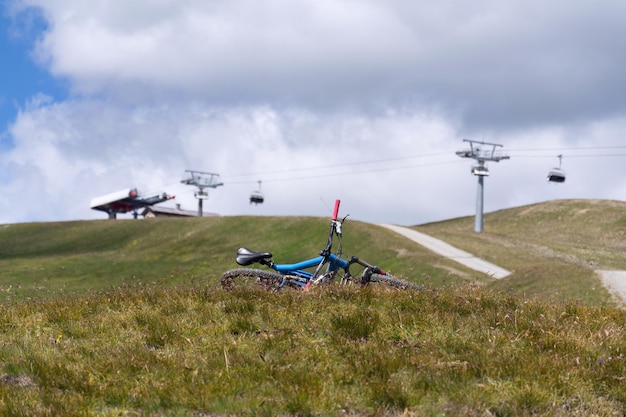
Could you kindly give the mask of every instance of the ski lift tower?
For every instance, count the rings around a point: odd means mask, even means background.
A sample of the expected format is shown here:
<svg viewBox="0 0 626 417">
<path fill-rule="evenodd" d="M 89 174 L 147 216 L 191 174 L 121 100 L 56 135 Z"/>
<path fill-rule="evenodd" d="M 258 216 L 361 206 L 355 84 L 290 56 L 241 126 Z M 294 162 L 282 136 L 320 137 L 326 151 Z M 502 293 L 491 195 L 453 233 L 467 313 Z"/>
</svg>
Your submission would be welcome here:
<svg viewBox="0 0 626 417">
<path fill-rule="evenodd" d="M 220 180 L 219 174 L 190 170 L 186 170 L 186 172 L 190 173 L 191 177 L 181 181 L 182 184 L 198 186 L 198 190 L 193 194 L 198 200 L 198 217 L 203 217 L 203 200 L 208 199 L 209 195 L 205 188 L 216 188 L 223 185 L 223 184 Z"/>
<path fill-rule="evenodd" d="M 488 161 L 498 162 L 505 159 L 511 159 L 502 150 L 496 149 L 503 145 L 484 142 L 475 141 L 464 139 L 464 142 L 469 142 L 470 148 L 455 152 L 457 155 L 464 158 L 470 158 L 475 159 L 479 164 L 472 166 L 471 173 L 478 177 L 478 184 L 476 204 L 475 226 L 474 231 L 478 233 L 483 232 L 483 211 L 484 189 L 484 177 L 490 175 L 485 163 Z"/>
</svg>

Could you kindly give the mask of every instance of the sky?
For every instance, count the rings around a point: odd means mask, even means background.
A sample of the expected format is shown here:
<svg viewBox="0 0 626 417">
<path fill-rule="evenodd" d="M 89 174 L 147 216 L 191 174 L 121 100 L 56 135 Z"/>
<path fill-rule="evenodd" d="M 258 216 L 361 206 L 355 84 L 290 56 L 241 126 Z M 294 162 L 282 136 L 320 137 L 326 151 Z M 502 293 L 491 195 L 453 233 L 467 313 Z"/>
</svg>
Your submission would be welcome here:
<svg viewBox="0 0 626 417">
<path fill-rule="evenodd" d="M 107 214 L 90 208 L 92 198 L 135 187 L 143 198 L 166 193 L 176 198 L 161 204 L 196 211 L 195 187 L 181 183 L 192 170 L 219 174 L 223 186 L 210 189 L 203 211 L 223 215 L 287 215 L 330 216 L 335 199 L 342 200 L 340 213 L 361 221 L 413 225 L 476 214 L 477 178 L 470 173 L 475 160 L 456 155 L 472 142 L 486 142 L 511 158 L 487 163 L 490 174 L 484 181 L 484 212 L 488 212 L 558 199 L 626 199 L 626 24 L 626 3 L 613 1 L 529 0 L 443 0 L 435 2 L 419 0 L 210 0 L 3 0 L 1 4 L 0 57 L 0 192 L 0 224 L 105 219 Z M 563 185 L 546 182 L 547 171 L 560 165 L 568 177 Z M 249 194 L 260 189 L 266 199 L 262 205 L 249 204 Z"/>
</svg>

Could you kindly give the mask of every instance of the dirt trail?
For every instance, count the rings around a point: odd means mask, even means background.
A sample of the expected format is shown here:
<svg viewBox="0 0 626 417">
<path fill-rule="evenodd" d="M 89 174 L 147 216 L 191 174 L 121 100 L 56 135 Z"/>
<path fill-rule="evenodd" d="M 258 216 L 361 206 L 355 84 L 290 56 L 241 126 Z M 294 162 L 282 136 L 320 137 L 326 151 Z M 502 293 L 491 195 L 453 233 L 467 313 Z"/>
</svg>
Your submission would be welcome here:
<svg viewBox="0 0 626 417">
<path fill-rule="evenodd" d="M 498 266 L 476 257 L 469 253 L 452 246 L 445 242 L 428 235 L 421 233 L 409 228 L 394 225 L 382 224 L 380 226 L 387 228 L 410 239 L 434 252 L 457 262 L 477 271 L 484 273 L 494 278 L 499 279 L 503 278 L 511 274 L 511 272 Z"/>
<path fill-rule="evenodd" d="M 619 298 L 622 304 L 626 304 L 626 271 L 616 271 L 600 270 L 596 272 L 600 275 L 600 276 L 604 285 L 609 289 L 609 291 Z"/>
<path fill-rule="evenodd" d="M 446 257 L 477 271 L 484 273 L 494 278 L 499 279 L 504 278 L 512 273 L 505 269 L 476 257 L 469 253 L 456 248 L 440 240 L 433 237 L 405 227 L 395 225 L 381 224 L 380 226 L 387 228 L 421 245 L 438 254 Z M 618 298 L 621 303 L 626 305 L 626 271 L 618 271 L 598 270 L 597 272 L 600 276 L 605 287 Z"/>
</svg>

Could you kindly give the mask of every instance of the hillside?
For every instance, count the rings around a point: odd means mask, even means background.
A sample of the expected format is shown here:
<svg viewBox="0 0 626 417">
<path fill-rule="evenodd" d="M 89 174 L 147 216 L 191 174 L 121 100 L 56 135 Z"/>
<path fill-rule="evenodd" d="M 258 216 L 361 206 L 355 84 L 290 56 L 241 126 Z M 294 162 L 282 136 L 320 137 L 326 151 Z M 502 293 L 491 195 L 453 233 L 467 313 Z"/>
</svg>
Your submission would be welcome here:
<svg viewBox="0 0 626 417">
<path fill-rule="evenodd" d="M 288 263 L 315 257 L 325 245 L 329 220 L 318 218 L 238 217 L 215 217 L 199 219 L 104 220 L 71 222 L 0 225 L 0 266 L 4 274 L 0 278 L 0 297 L 14 299 L 29 297 L 45 297 L 60 293 L 68 293 L 93 289 L 108 289 L 140 283 L 157 282 L 163 285 L 183 284 L 201 287 L 215 286 L 222 272 L 237 266 L 234 260 L 237 249 L 242 246 L 264 251 L 271 251 L 278 261 Z M 346 256 L 357 255 L 406 279 L 431 286 L 453 285 L 483 280 L 487 277 L 473 277 L 469 271 L 448 260 L 440 260 L 420 246 L 377 226 L 348 220 L 344 226 L 343 248 Z"/>
<path fill-rule="evenodd" d="M 197 286 L 214 285 L 223 271 L 236 267 L 234 256 L 240 246 L 273 252 L 276 260 L 287 263 L 315 256 L 324 245 L 329 221 L 323 218 L 275 217 L 216 217 L 199 219 L 106 220 L 0 225 L 0 267 L 4 271 L 0 281 L 0 298 L 40 297 L 93 289 L 105 289 L 142 282 L 158 282 L 164 285 L 185 284 Z M 473 233 L 473 216 L 417 226 L 415 228 L 514 272 L 512 276 L 497 281 L 435 254 L 381 227 L 348 219 L 344 227 L 343 249 L 346 256 L 357 255 L 411 281 L 433 288 L 473 283 L 527 297 L 577 300 L 595 304 L 605 303 L 610 297 L 595 273 L 596 269 L 626 269 L 626 203 L 613 201 L 565 200 L 544 203 L 487 213 L 485 217 L 485 233 Z"/>
<path fill-rule="evenodd" d="M 558 200 L 493 212 L 485 215 L 483 233 L 472 233 L 474 217 L 467 217 L 413 227 L 514 272 L 512 276 L 489 285 L 494 288 L 528 296 L 538 296 L 546 299 L 555 298 L 575 299 L 593 302 L 601 302 L 608 297 L 595 271 L 603 269 L 614 270 L 626 270 L 626 202 L 598 200 Z"/>
<path fill-rule="evenodd" d="M 272 293 L 257 287 L 224 292 L 216 281 L 223 270 L 234 267 L 233 255 L 240 244 L 264 250 L 275 247 L 275 257 L 290 262 L 317 251 L 325 242 L 328 223 L 325 219 L 236 217 L 229 218 L 102 221 L 10 225 L 0 227 L 0 266 L 3 270 L 0 309 L 0 416 L 218 416 L 253 415 L 344 416 L 614 416 L 626 414 L 624 310 L 608 303 L 607 293 L 593 286 L 592 269 L 584 265 L 574 235 L 600 244 L 593 231 L 599 228 L 614 236 L 613 245 L 594 246 L 605 265 L 621 266 L 619 244 L 624 227 L 618 204 L 613 214 L 586 218 L 587 212 L 607 213 L 613 202 L 554 202 L 488 214 L 486 234 L 474 234 L 470 217 L 416 228 L 448 237 L 453 244 L 517 270 L 512 277 L 497 281 L 478 275 L 434 254 L 383 228 L 355 221 L 344 224 L 344 250 L 374 260 L 400 276 L 427 285 L 427 291 L 402 291 L 381 287 L 323 286 L 304 292 L 290 290 Z M 527 227 L 553 211 L 569 216 L 579 213 L 580 230 L 563 229 L 571 243 L 526 233 Z M 554 220 L 543 220 L 542 232 L 548 236 Z M 508 224 L 513 215 L 519 216 L 516 227 Z M 512 284 L 532 282 L 521 290 Z M 504 219 L 498 234 L 492 230 Z"/>
</svg>

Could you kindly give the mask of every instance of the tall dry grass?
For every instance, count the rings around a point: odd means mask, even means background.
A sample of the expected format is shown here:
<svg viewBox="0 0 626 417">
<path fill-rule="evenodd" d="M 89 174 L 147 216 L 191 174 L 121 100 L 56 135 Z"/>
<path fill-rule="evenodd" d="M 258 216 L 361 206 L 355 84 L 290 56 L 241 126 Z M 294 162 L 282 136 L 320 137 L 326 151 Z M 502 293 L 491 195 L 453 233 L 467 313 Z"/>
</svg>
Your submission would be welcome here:
<svg viewBox="0 0 626 417">
<path fill-rule="evenodd" d="M 548 303 L 525 300 L 474 287 L 422 292 L 331 286 L 307 292 L 286 291 L 276 294 L 254 290 L 227 292 L 212 286 L 202 289 L 182 286 L 166 289 L 156 285 L 139 285 L 86 295 L 10 304 L 0 307 L 0 363 L 0 415 L 29 416 L 328 415 L 474 415 L 523 416 L 622 415 L 626 412 L 624 311 L 611 307 L 593 307 L 572 303 Z"/>
</svg>

